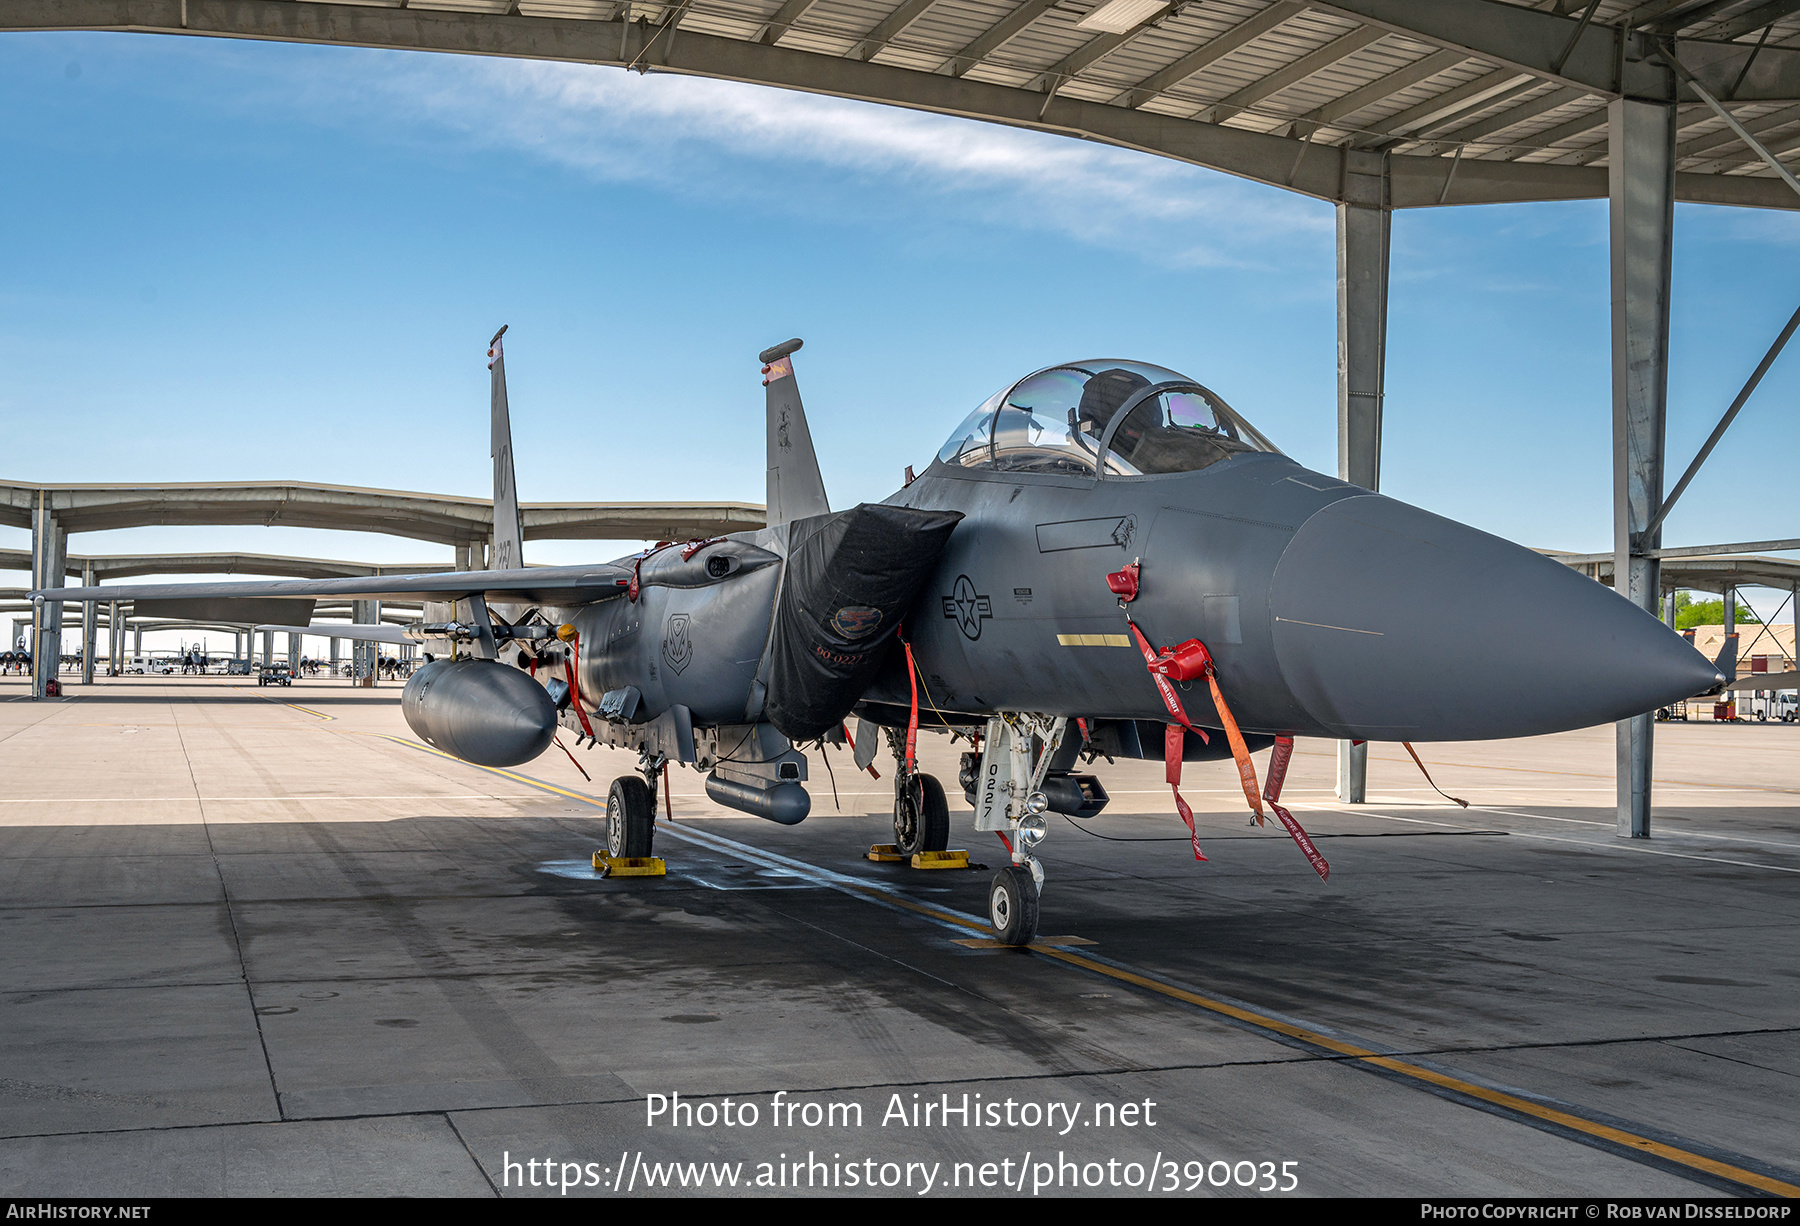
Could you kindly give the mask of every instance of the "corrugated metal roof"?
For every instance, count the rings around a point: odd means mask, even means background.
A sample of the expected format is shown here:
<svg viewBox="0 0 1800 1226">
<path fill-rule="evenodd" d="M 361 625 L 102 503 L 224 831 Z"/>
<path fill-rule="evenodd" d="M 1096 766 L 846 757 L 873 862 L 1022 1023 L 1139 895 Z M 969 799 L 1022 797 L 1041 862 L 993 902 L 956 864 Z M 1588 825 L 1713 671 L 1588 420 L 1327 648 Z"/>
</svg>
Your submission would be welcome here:
<svg viewBox="0 0 1800 1226">
<path fill-rule="evenodd" d="M 1779 69 L 1776 89 L 1752 85 L 1750 103 L 1732 103 L 1735 66 L 1758 45 L 1784 64 L 1800 62 L 1800 12 L 1765 0 L 1683 0 L 1650 6 L 1634 0 L 1601 0 L 1582 27 L 1582 0 L 1484 0 L 1464 31 L 1452 0 L 1339 0 L 1316 9 L 1298 0 L 1174 0 L 1124 34 L 1096 34 L 1077 25 L 1101 0 L 691 0 L 671 4 L 582 0 L 333 0 L 388 10 L 615 24 L 621 46 L 640 49 L 650 70 L 700 71 L 1023 123 L 1059 124 L 1049 109 L 1057 97 L 1290 138 L 1297 152 L 1320 145 L 1405 155 L 1583 166 L 1605 160 L 1604 107 L 1624 86 L 1599 84 L 1607 58 L 1587 42 L 1585 77 L 1546 56 L 1541 43 L 1603 30 L 1609 44 L 1624 45 L 1623 20 L 1640 34 L 1639 61 L 1656 50 L 1640 36 L 1676 36 L 1715 67 L 1714 85 L 1740 120 L 1784 150 L 1800 147 L 1800 67 Z M 718 55 L 712 65 L 681 66 L 645 45 L 664 21 L 678 31 L 874 63 L 887 70 L 930 75 L 932 87 L 892 85 L 892 78 L 833 76 L 834 68 L 758 51 L 774 68 L 747 67 L 754 57 Z M 1710 111 L 1696 105 L 1680 115 L 1681 170 L 1714 174 L 1773 176 Z M 554 32 L 535 36 L 509 27 L 505 34 L 459 33 L 439 48 L 509 54 L 507 37 L 526 44 L 519 54 L 564 58 L 557 41 L 566 37 L 588 49 L 567 58 L 594 60 L 591 38 Z M 1016 98 L 967 103 L 941 86 L 958 74 L 971 82 L 1042 93 L 1043 105 Z M 1088 111 L 1082 132 L 1159 149 L 1158 137 L 1128 135 L 1126 121 Z M 270 34 L 253 24 L 249 29 L 193 31 L 355 42 L 357 30 Z M 1505 58 L 1493 29 L 1530 25 Z M 315 0 L 286 0 L 243 19 L 266 20 L 268 10 L 305 10 Z M 1168 139 L 1203 150 L 1214 137 L 1188 130 Z M 1492 5 L 1537 12 L 1495 22 Z M 954 59 L 971 46 L 980 50 L 972 64 Z M 1281 172 L 1256 171 L 1266 181 L 1282 182 Z M 1262 145 L 1269 164 L 1287 156 Z M 1316 182 L 1299 190 L 1335 191 Z"/>
</svg>

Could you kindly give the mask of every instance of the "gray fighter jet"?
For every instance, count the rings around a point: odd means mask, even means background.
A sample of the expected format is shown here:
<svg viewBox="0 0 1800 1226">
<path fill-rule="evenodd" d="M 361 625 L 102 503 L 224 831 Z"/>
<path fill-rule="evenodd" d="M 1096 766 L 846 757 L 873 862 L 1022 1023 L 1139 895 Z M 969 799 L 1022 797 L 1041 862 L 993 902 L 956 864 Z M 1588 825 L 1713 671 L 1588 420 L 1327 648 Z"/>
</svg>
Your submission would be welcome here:
<svg viewBox="0 0 1800 1226">
<path fill-rule="evenodd" d="M 990 917 L 1002 941 L 1025 944 L 1036 932 L 1046 811 L 1090 818 L 1108 802 L 1092 763 L 1122 757 L 1164 759 L 1177 811 L 1194 827 L 1178 789 L 1182 762 L 1234 758 L 1251 810 L 1276 814 L 1323 877 L 1327 866 L 1278 798 L 1294 736 L 1405 742 L 1530 736 L 1613 721 L 1719 686 L 1718 671 L 1679 636 L 1605 587 L 1523 547 L 1297 465 L 1209 388 L 1166 368 L 1114 358 L 1048 366 L 999 391 L 963 420 L 926 471 L 882 503 L 830 510 L 793 372 L 797 339 L 762 352 L 767 418 L 767 527 L 712 540 L 666 543 L 609 564 L 524 568 L 500 334 L 490 344 L 495 569 L 402 577 L 75 588 L 33 593 L 54 600 L 376 597 L 437 601 L 405 635 L 440 657 L 415 672 L 401 696 L 407 722 L 425 742 L 476 764 L 511 767 L 539 756 L 562 727 L 580 741 L 637 751 L 641 774 L 613 780 L 607 798 L 608 850 L 617 857 L 650 855 L 661 774 L 677 763 L 705 773 L 708 796 L 730 808 L 791 825 L 808 815 L 806 745 L 853 740 L 857 765 L 869 768 L 884 743 L 892 757 L 898 854 L 945 849 L 951 821 L 942 783 L 916 769 L 917 734 L 946 733 L 969 742 L 958 784 L 978 830 L 998 832 L 1012 854 L 990 887 Z M 1251 753 L 1273 746 L 1261 788 Z"/>
</svg>

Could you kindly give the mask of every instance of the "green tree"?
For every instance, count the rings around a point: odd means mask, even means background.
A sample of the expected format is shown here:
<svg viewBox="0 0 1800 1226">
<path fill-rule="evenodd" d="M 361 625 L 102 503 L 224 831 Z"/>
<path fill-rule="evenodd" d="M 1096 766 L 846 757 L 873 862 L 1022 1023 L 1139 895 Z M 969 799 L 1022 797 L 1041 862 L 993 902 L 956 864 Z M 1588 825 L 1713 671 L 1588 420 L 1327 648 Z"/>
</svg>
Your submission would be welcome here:
<svg viewBox="0 0 1800 1226">
<path fill-rule="evenodd" d="M 1685 590 L 1676 593 L 1676 630 L 1684 630 L 1703 625 L 1722 625 L 1724 618 L 1723 598 L 1695 602 Z M 1756 624 L 1760 621 L 1740 600 L 1737 605 L 1736 620 L 1739 625 Z"/>
</svg>

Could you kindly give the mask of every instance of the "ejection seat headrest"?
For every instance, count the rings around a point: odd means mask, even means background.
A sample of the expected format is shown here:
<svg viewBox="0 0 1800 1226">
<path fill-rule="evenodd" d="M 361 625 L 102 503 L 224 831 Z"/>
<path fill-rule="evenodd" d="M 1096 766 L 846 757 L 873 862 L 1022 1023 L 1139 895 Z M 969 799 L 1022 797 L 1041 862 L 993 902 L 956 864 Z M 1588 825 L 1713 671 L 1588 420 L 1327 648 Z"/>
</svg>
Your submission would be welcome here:
<svg viewBox="0 0 1800 1226">
<path fill-rule="evenodd" d="M 1077 421 L 1093 421 L 1096 425 L 1095 434 L 1103 430 L 1119 407 L 1135 392 L 1150 385 L 1150 381 L 1142 376 L 1121 368 L 1110 368 L 1096 373 L 1085 383 L 1077 413 Z"/>
</svg>

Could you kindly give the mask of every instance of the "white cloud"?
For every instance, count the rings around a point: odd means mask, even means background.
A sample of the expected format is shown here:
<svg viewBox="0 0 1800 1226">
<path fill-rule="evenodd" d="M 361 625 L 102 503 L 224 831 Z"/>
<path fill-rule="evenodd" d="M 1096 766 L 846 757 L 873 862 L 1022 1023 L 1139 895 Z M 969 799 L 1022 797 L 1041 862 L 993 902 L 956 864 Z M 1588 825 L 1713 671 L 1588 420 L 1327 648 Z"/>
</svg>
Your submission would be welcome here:
<svg viewBox="0 0 1800 1226">
<path fill-rule="evenodd" d="M 333 83 L 335 99 L 374 88 L 388 108 L 484 147 L 521 151 L 601 179 L 651 181 L 671 190 L 776 202 L 800 211 L 811 206 L 787 192 L 794 171 L 832 171 L 840 189 L 846 173 L 865 188 L 899 180 L 985 220 L 1049 229 L 1101 246 L 1134 250 L 1165 263 L 1267 266 L 1289 262 L 1297 239 L 1306 247 L 1330 242 L 1330 214 L 1284 193 L 1162 158 L 1064 137 L 890 107 L 725 81 L 586 66 L 512 61 L 396 58 L 395 69 L 370 86 L 367 72 Z"/>
</svg>

